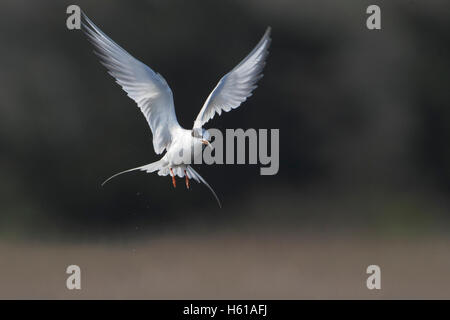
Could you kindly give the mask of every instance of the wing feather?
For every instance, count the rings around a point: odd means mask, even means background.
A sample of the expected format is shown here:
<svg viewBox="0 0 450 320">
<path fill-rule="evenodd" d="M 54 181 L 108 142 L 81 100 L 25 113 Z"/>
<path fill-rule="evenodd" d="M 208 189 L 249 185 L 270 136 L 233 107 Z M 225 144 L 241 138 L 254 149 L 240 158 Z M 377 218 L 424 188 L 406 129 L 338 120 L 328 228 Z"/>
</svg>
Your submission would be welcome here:
<svg viewBox="0 0 450 320">
<path fill-rule="evenodd" d="M 268 27 L 263 37 L 257 45 L 244 60 L 243 60 L 230 72 L 223 76 L 214 89 L 210 94 L 199 113 L 194 123 L 194 128 L 200 128 L 208 121 L 213 118 L 216 113 L 221 115 L 222 111 L 228 112 L 238 107 L 252 95 L 252 91 L 257 88 L 256 82 L 263 77 L 262 71 L 265 65 L 265 61 L 268 54 L 268 50 L 271 40 L 270 36 L 271 28 Z"/>
<path fill-rule="evenodd" d="M 153 144 L 155 152 L 158 154 L 162 153 L 171 143 L 174 130 L 180 127 L 176 117 L 172 92 L 164 78 L 140 61 L 136 59 L 106 35 L 83 13 L 82 28 L 88 38 L 95 48 L 94 52 L 99 56 L 101 63 L 108 69 L 108 73 L 115 78 L 117 83 L 120 85 L 130 98 L 134 100 L 144 115 L 151 129 L 153 136 Z"/>
</svg>

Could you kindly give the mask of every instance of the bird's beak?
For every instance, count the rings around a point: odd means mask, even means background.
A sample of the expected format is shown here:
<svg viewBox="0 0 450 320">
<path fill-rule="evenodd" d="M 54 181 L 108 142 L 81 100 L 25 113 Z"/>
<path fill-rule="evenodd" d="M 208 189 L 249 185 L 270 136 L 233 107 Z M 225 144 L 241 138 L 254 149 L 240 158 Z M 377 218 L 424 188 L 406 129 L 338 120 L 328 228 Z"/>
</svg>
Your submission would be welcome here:
<svg viewBox="0 0 450 320">
<path fill-rule="evenodd" d="M 209 141 L 205 140 L 202 139 L 201 141 L 203 144 L 209 146 L 212 150 L 213 148 Z"/>
</svg>

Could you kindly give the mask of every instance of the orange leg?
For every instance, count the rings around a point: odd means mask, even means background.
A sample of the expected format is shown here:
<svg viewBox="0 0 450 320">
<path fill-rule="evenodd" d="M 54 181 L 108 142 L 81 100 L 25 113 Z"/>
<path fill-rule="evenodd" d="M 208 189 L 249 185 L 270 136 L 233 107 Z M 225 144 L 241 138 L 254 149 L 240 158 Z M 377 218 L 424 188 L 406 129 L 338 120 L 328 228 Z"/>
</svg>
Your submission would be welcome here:
<svg viewBox="0 0 450 320">
<path fill-rule="evenodd" d="M 169 168 L 172 176 L 172 182 L 175 189 L 176 187 L 176 183 L 175 176 L 172 170 L 172 168 Z"/>
<path fill-rule="evenodd" d="M 189 178 L 186 172 L 186 170 L 184 170 L 185 176 L 185 181 L 187 189 L 191 188 L 190 187 L 189 182 Z"/>
</svg>

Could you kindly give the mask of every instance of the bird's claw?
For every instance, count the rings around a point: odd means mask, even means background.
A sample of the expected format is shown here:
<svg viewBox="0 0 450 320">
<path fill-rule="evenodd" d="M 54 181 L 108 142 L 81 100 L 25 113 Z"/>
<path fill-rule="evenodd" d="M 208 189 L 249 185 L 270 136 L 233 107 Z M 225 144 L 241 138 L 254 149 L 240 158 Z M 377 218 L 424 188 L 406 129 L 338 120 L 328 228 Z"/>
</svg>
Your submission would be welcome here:
<svg viewBox="0 0 450 320">
<path fill-rule="evenodd" d="M 172 178 L 172 183 L 174 188 L 176 188 L 176 183 L 175 176 L 171 167 L 170 170 Z"/>
<path fill-rule="evenodd" d="M 187 189 L 190 189 L 189 178 L 186 172 L 186 170 L 184 170 L 185 176 L 185 181 Z"/>
</svg>

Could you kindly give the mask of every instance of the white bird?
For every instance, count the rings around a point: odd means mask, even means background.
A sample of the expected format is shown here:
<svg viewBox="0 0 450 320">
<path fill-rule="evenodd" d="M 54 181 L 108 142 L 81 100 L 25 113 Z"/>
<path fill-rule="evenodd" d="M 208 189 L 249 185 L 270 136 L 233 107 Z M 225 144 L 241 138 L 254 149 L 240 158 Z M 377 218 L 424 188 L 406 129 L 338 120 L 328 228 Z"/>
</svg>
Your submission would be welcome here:
<svg viewBox="0 0 450 320">
<path fill-rule="evenodd" d="M 252 95 L 252 91 L 257 87 L 256 82 L 262 77 L 262 73 L 271 40 L 269 26 L 260 41 L 247 57 L 221 79 L 206 100 L 197 117 L 191 130 L 185 129 L 180 126 L 176 117 L 172 92 L 164 78 L 146 65 L 132 56 L 105 34 L 83 13 L 82 28 L 95 48 L 94 52 L 99 56 L 102 64 L 108 69 L 108 73 L 113 76 L 129 97 L 135 101 L 148 122 L 153 135 L 153 146 L 156 153 L 166 152 L 160 160 L 146 165 L 120 172 L 107 179 L 102 185 L 118 175 L 136 170 L 146 171 L 147 173 L 156 172 L 161 176 L 171 175 L 173 186 L 176 187 L 175 176 L 185 177 L 186 187 L 189 188 L 189 178 L 204 183 L 212 192 L 221 207 L 220 201 L 214 191 L 209 185 L 191 166 L 191 161 L 179 161 L 179 154 L 196 150 L 202 152 L 202 145 L 209 145 L 210 135 L 202 126 L 218 113 L 227 112 L 238 107 Z M 199 155 L 193 154 L 192 158 Z"/>
</svg>

